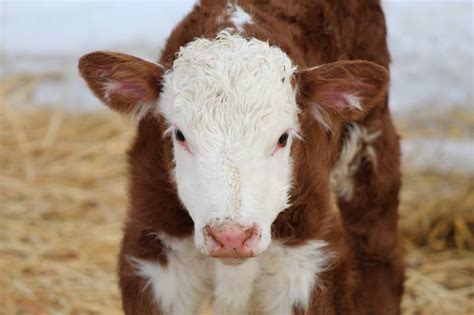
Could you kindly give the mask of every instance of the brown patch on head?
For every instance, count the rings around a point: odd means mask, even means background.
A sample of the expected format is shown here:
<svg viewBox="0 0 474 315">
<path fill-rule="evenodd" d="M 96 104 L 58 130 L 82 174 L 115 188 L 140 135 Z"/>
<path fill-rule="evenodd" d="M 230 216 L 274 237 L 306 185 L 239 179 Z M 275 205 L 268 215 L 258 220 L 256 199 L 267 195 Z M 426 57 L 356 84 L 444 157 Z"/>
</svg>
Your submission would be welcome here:
<svg viewBox="0 0 474 315">
<path fill-rule="evenodd" d="M 172 173 L 174 167 L 172 149 L 172 143 L 170 137 L 162 137 L 165 126 L 163 119 L 149 117 L 140 122 L 135 142 L 128 153 L 130 180 L 130 215 L 136 221 L 132 224 L 141 224 L 145 227 L 149 227 L 154 231 L 161 231 L 173 236 L 182 237 L 191 235 L 194 228 L 194 223 L 177 196 L 177 192 Z"/>
</svg>

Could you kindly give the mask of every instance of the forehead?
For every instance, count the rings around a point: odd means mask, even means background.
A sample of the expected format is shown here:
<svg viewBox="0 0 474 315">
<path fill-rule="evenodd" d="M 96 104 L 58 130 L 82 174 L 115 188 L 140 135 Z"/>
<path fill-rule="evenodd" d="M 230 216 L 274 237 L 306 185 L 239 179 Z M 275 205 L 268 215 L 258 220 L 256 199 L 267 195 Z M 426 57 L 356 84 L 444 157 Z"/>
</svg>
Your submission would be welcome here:
<svg viewBox="0 0 474 315">
<path fill-rule="evenodd" d="M 295 69 L 287 55 L 277 47 L 272 47 L 268 43 L 253 39 L 248 40 L 236 35 L 232 35 L 223 31 L 215 40 L 197 39 L 181 49 L 170 71 L 165 76 L 164 88 L 160 107 L 165 116 L 174 123 L 182 123 L 197 128 L 204 125 L 208 129 L 213 123 L 217 127 L 229 126 L 246 128 L 250 125 L 265 125 L 278 124 L 280 120 L 294 120 L 297 113 L 295 94 L 291 82 L 293 73 Z"/>
</svg>

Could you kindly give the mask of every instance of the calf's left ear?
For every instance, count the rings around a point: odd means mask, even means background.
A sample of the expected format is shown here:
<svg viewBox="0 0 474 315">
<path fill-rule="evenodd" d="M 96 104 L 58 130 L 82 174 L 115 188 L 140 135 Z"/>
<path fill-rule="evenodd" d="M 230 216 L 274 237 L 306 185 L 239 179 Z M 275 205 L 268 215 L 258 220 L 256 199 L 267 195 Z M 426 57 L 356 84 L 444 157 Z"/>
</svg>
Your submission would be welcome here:
<svg viewBox="0 0 474 315">
<path fill-rule="evenodd" d="M 112 52 L 93 52 L 80 58 L 78 67 L 81 75 L 87 83 L 89 87 L 96 96 L 109 107 L 118 112 L 131 114 L 139 117 L 143 116 L 156 105 L 162 86 L 162 77 L 165 70 L 157 64 L 149 62 L 133 56 Z"/>
<path fill-rule="evenodd" d="M 300 70 L 296 75 L 297 93 L 297 101 L 305 107 L 309 107 L 316 119 L 320 121 L 325 127 L 330 128 L 333 123 L 340 122 L 344 123 L 346 122 L 362 120 L 367 114 L 386 94 L 389 81 L 389 75 L 387 69 L 374 63 L 366 61 L 339 61 L 332 63 L 324 64 L 314 68 Z"/>
</svg>

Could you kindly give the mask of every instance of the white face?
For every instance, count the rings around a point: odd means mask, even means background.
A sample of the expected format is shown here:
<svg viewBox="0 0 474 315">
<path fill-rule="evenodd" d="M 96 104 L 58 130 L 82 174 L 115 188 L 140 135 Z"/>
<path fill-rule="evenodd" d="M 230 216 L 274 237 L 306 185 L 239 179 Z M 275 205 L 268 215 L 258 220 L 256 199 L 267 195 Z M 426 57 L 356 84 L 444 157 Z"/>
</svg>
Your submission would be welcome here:
<svg viewBox="0 0 474 315">
<path fill-rule="evenodd" d="M 291 143 L 299 129 L 297 116 L 298 112 L 291 80 L 294 69 L 288 57 L 280 49 L 271 47 L 266 43 L 253 39 L 249 41 L 240 37 L 224 32 L 215 40 L 198 39 L 181 49 L 172 69 L 165 76 L 159 107 L 170 126 L 169 132 L 174 139 L 175 177 L 179 197 L 193 219 L 195 226 L 195 244 L 203 253 L 213 255 L 213 242 L 206 235 L 207 228 L 226 223 L 246 229 L 253 227 L 257 236 L 247 243 L 251 249 L 251 256 L 258 255 L 269 245 L 271 238 L 271 225 L 279 213 L 287 207 L 292 177 L 292 162 L 290 156 Z M 287 133 L 289 139 L 283 141 Z"/>
</svg>

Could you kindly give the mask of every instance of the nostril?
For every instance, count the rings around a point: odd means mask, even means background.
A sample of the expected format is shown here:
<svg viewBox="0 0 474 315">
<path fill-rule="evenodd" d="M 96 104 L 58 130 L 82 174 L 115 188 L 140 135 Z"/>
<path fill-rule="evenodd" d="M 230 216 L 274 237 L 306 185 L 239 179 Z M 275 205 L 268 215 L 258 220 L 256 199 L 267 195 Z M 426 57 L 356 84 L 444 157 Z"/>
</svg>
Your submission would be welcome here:
<svg viewBox="0 0 474 315">
<path fill-rule="evenodd" d="M 244 231 L 245 237 L 244 235 L 243 242 L 244 243 L 251 238 L 254 233 L 254 227 L 250 227 L 252 228 L 249 228 L 245 230 Z"/>
<path fill-rule="evenodd" d="M 225 258 L 247 258 L 255 255 L 261 236 L 259 228 L 256 224 L 250 226 L 244 226 L 240 224 L 231 222 L 227 222 L 216 225 L 206 225 L 204 231 L 207 249 L 212 257 Z"/>
<path fill-rule="evenodd" d="M 253 225 L 252 228 L 249 229 L 249 233 L 247 238 L 246 238 L 244 242 L 244 246 L 250 248 L 254 248 L 260 239 L 261 237 L 259 230 L 256 225 Z"/>
<path fill-rule="evenodd" d="M 215 233 L 211 226 L 207 225 L 205 227 L 205 232 L 206 238 L 212 242 L 213 248 L 220 247 L 224 246 L 223 245 L 219 239 L 215 236 Z"/>
<path fill-rule="evenodd" d="M 231 250 L 236 249 L 243 248 L 248 241 L 254 238 L 256 230 L 254 226 L 247 228 L 239 224 L 231 223 L 226 223 L 219 225 L 213 226 L 207 225 L 205 228 L 205 233 L 209 242 L 214 248 L 219 247 L 226 247 Z"/>
</svg>

